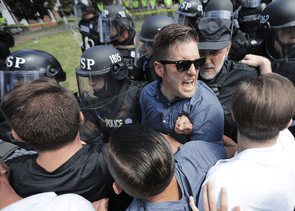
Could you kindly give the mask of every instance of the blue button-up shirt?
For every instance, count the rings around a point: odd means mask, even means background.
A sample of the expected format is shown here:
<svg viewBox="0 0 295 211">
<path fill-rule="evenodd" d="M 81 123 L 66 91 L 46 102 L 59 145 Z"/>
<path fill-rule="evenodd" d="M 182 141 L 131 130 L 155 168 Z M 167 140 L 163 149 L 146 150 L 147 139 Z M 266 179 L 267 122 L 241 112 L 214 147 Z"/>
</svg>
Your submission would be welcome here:
<svg viewBox="0 0 295 211">
<path fill-rule="evenodd" d="M 222 143 L 224 127 L 224 119 L 222 107 L 217 97 L 207 85 L 203 82 L 198 80 L 195 93 L 193 97 L 187 99 L 177 98 L 171 101 L 169 101 L 165 98 L 160 89 L 162 80 L 161 78 L 144 87 L 141 93 L 140 100 L 142 115 L 142 123 L 147 125 L 155 129 L 160 132 L 170 135 L 181 143 L 185 143 L 191 140 L 200 140 L 212 142 L 218 142 Z M 176 133 L 174 129 L 177 118 L 183 114 L 187 115 L 193 125 L 193 129 L 190 135 L 186 135 L 182 134 L 182 135 Z"/>
</svg>

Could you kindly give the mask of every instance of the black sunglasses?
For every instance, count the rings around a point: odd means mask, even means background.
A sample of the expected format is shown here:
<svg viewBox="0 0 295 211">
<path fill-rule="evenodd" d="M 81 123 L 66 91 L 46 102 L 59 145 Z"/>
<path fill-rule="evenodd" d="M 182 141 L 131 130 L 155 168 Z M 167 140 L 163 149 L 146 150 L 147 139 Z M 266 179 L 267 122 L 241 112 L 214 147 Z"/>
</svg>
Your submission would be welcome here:
<svg viewBox="0 0 295 211">
<path fill-rule="evenodd" d="M 190 69 L 192 62 L 197 70 L 203 67 L 206 61 L 206 58 L 200 58 L 195 60 L 194 61 L 190 60 L 172 61 L 166 60 L 157 61 L 163 64 L 176 64 L 177 71 L 182 72 L 184 72 Z"/>
</svg>

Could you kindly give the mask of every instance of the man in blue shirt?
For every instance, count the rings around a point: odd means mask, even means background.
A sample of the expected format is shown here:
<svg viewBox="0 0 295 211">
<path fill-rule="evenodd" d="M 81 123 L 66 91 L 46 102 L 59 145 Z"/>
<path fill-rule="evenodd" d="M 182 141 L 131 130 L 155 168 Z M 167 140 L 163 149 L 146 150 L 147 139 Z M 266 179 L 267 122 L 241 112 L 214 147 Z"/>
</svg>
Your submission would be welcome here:
<svg viewBox="0 0 295 211">
<path fill-rule="evenodd" d="M 115 180 L 113 187 L 117 195 L 122 190 L 135 198 L 127 209 L 127 211 L 162 210 L 190 210 L 189 201 L 190 195 L 197 201 L 200 191 L 201 185 L 209 168 L 213 166 L 220 159 L 226 158 L 226 153 L 224 147 L 215 142 L 201 141 L 194 141 L 184 144 L 184 145 L 169 136 L 162 134 L 151 128 L 145 125 L 137 123 L 123 125 L 115 130 L 109 137 L 109 148 L 108 165 L 111 173 Z"/>
<path fill-rule="evenodd" d="M 151 127 L 162 133 L 170 135 L 181 143 L 185 143 L 191 140 L 200 140 L 212 142 L 222 143 L 224 123 L 223 112 L 222 108 L 218 99 L 208 86 L 203 82 L 198 80 L 199 68 L 204 65 L 205 59 L 199 57 L 198 42 L 198 36 L 194 29 L 187 26 L 176 24 L 172 24 L 162 28 L 154 39 L 154 50 L 155 61 L 154 65 L 156 73 L 161 77 L 157 80 L 149 84 L 143 89 L 140 97 L 140 101 L 142 113 L 142 123 Z M 187 117 L 193 125 L 192 131 L 188 134 L 184 131 L 177 132 L 176 127 L 179 123 L 178 118 L 183 116 Z"/>
</svg>

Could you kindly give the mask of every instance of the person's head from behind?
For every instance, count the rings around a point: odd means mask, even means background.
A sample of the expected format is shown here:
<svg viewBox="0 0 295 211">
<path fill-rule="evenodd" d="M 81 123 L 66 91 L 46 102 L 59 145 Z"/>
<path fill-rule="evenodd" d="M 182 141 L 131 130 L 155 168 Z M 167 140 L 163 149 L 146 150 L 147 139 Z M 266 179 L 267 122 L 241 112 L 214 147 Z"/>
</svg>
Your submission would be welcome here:
<svg viewBox="0 0 295 211">
<path fill-rule="evenodd" d="M 186 99 L 191 98 L 194 94 L 196 89 L 198 76 L 200 67 L 202 67 L 205 61 L 203 58 L 200 58 L 198 47 L 198 35 L 194 29 L 185 25 L 175 24 L 171 24 L 162 28 L 156 35 L 153 42 L 154 48 L 154 53 L 155 61 L 154 65 L 156 73 L 162 78 L 163 82 L 162 91 L 165 97 L 170 101 L 178 97 Z"/>
<path fill-rule="evenodd" d="M 21 140 L 29 144 L 39 152 L 52 151 L 59 149 L 73 142 L 77 136 L 83 119 L 80 113 L 79 105 L 73 94 L 65 88 L 59 85 L 57 81 L 48 77 L 44 77 L 33 81 L 21 83 L 16 86 L 13 90 L 6 95 L 1 105 L 3 114 L 10 125 L 12 129 L 12 132 L 16 139 Z"/>
<path fill-rule="evenodd" d="M 244 137 L 256 142 L 261 142 L 276 138 L 279 132 L 288 127 L 291 122 L 291 120 L 295 113 L 295 89 L 293 83 L 288 79 L 280 75 L 273 73 L 264 74 L 252 79 L 240 83 L 234 90 L 232 98 L 232 109 L 233 117 L 237 124 L 238 132 Z"/>
<path fill-rule="evenodd" d="M 115 184 L 119 185 L 125 192 L 134 197 L 148 199 L 158 195 L 166 189 L 170 183 L 174 175 L 175 167 L 175 163 L 173 154 L 169 144 L 163 136 L 158 132 L 142 124 L 136 123 L 122 125 L 114 131 L 109 138 L 109 145 L 110 143 L 108 161 L 109 169 L 116 182 Z"/>
<path fill-rule="evenodd" d="M 229 52 L 231 47 L 231 34 L 230 27 L 231 21 L 226 19 L 214 18 L 201 18 L 195 25 L 195 29 L 199 36 L 199 48 L 200 56 L 206 58 L 206 62 L 204 66 L 200 70 L 200 75 L 203 79 L 208 80 L 213 80 L 220 71 Z"/>
</svg>

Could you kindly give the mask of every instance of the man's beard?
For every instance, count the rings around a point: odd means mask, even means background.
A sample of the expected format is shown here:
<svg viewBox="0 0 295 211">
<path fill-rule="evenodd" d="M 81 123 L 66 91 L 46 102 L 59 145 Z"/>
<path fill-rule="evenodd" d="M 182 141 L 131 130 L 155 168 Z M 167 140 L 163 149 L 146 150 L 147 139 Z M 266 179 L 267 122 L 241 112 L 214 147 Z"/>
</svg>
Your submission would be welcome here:
<svg viewBox="0 0 295 211">
<path fill-rule="evenodd" d="M 214 72 L 216 72 L 212 75 L 209 75 L 210 73 L 206 71 L 204 72 L 203 73 L 200 69 L 200 75 L 203 79 L 208 80 L 213 80 L 220 71 L 224 63 L 225 59 L 225 57 L 222 62 L 222 63 L 219 68 L 216 69 L 215 65 L 211 64 L 213 65 L 204 66 L 203 69 L 204 67 L 209 68 L 214 68 Z"/>
</svg>

